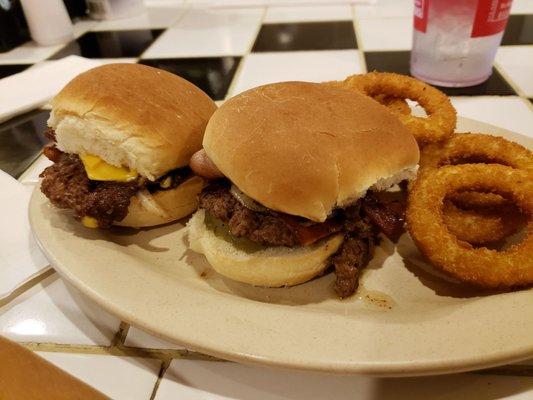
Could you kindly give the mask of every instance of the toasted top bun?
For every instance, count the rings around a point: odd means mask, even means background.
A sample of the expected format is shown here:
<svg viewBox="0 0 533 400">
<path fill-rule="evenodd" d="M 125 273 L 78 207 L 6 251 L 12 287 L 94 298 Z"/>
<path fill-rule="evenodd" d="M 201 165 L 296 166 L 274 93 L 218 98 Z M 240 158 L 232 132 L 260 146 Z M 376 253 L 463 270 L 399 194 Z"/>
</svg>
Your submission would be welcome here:
<svg viewBox="0 0 533 400">
<path fill-rule="evenodd" d="M 52 110 L 48 125 L 55 130 L 57 147 L 64 152 L 79 154 L 88 153 L 98 156 L 110 164 L 132 168 L 152 181 L 170 170 L 187 165 L 192 154 L 201 148 L 202 137 L 208 120 L 216 108 L 215 103 L 201 90 L 189 82 L 169 72 L 138 64 L 109 64 L 92 69 L 79 75 L 67 84 L 52 101 Z"/>
<path fill-rule="evenodd" d="M 381 188 L 413 174 L 419 159 L 419 149 L 413 136 L 389 110 L 367 96 L 351 91 L 322 84 L 301 82 L 284 82 L 263 86 L 243 92 L 224 103 L 212 116 L 207 126 L 203 142 L 205 151 L 218 168 L 247 195 L 269 208 L 317 221 L 324 221 L 333 208 L 345 206 L 363 195 L 373 185 Z"/>
</svg>

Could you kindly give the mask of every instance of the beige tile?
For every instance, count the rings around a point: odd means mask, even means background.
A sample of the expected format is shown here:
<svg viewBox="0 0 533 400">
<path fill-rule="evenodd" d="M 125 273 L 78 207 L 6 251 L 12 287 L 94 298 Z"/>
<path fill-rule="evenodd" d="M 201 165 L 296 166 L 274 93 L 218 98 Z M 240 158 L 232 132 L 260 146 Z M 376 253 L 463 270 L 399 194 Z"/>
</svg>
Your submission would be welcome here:
<svg viewBox="0 0 533 400">
<path fill-rule="evenodd" d="M 344 5 L 318 6 L 294 6 L 268 7 L 265 17 L 264 23 L 276 23 L 299 22 L 352 20 L 352 14 L 350 6 L 346 4 Z"/>
<path fill-rule="evenodd" d="M 358 40 L 359 44 L 364 51 L 375 51 L 408 50 L 412 48 L 412 35 L 413 29 L 412 18 L 391 18 L 387 19 L 363 19 L 359 21 Z"/>
<path fill-rule="evenodd" d="M 69 287 L 55 274 L 23 294 L 7 305 L 0 309 L 0 334 L 12 340 L 19 342 L 31 342 L 84 345 L 101 345 L 108 346 L 120 326 L 120 320 L 106 312 L 80 295 L 76 290 Z"/>
<path fill-rule="evenodd" d="M 452 98 L 452 103 L 456 107 L 458 115 L 474 119 L 494 125 L 532 137 L 533 137 L 533 114 L 525 101 L 515 96 L 462 96 Z"/>
<path fill-rule="evenodd" d="M 148 49 L 143 55 L 143 58 L 157 58 L 190 57 L 237 55 L 245 54 L 251 45 L 259 28 L 260 21 L 263 13 L 263 9 L 255 8 L 237 10 L 231 9 L 217 9 L 213 10 L 199 9 L 190 9 L 175 26 L 165 31 Z"/>
<path fill-rule="evenodd" d="M 240 73 L 237 77 L 231 95 L 234 95 L 250 88 L 264 84 L 274 82 L 296 80 L 318 82 L 343 79 L 349 75 L 363 71 L 360 61 L 358 50 L 333 50 L 331 51 L 311 51 L 264 53 L 253 53 L 244 58 Z"/>
<path fill-rule="evenodd" d="M 525 96 L 533 97 L 533 46 L 529 45 L 525 46 L 501 46 L 498 50 L 496 57 L 496 63 L 503 71 L 515 84 Z"/>
<path fill-rule="evenodd" d="M 153 390 L 161 364 L 159 360 L 129 357 L 120 357 L 105 355 L 71 354 L 48 352 L 37 352 L 40 356 L 115 400 L 149 400 Z"/>
</svg>

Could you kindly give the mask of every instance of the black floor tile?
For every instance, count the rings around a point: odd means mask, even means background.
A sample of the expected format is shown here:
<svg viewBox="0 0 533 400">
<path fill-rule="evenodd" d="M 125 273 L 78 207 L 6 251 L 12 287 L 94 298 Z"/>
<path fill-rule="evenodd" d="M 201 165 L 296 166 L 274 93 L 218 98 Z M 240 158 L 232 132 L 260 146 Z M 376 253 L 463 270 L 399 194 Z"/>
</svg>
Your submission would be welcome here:
<svg viewBox="0 0 533 400">
<path fill-rule="evenodd" d="M 43 134 L 46 128 L 46 122 L 49 115 L 49 111 L 37 110 L 16 117 L 4 123 L 0 124 L 0 169 L 17 178 L 24 172 L 39 155 L 44 144 L 48 141 Z"/>
<path fill-rule="evenodd" d="M 469 96 L 492 95 L 497 95 L 501 96 L 510 95 L 518 95 L 498 71 L 493 68 L 492 74 L 487 81 L 471 87 L 457 88 L 448 88 L 438 87 L 449 96 Z"/>
<path fill-rule="evenodd" d="M 393 52 L 370 52 L 364 53 L 368 71 L 394 72 L 407 75 L 410 75 L 410 51 L 397 51 Z M 437 87 L 449 96 L 470 96 L 493 95 L 516 95 L 516 93 L 499 72 L 493 69 L 493 73 L 487 81 L 475 86 L 460 88 L 453 88 Z"/>
<path fill-rule="evenodd" d="M 198 58 L 176 59 L 153 59 L 141 60 L 140 63 L 165 70 L 173 73 L 193 83 L 207 93 L 213 100 L 221 100 L 225 98 L 227 91 L 232 80 L 241 57 L 215 57 L 213 58 Z"/>
<path fill-rule="evenodd" d="M 365 52 L 364 54 L 368 72 L 375 70 L 382 72 L 394 72 L 406 75 L 410 74 L 410 51 L 388 51 L 386 52 Z"/>
<path fill-rule="evenodd" d="M 509 18 L 506 29 L 504 35 L 502 39 L 502 45 L 520 45 L 533 44 L 533 17 L 532 13 L 527 15 L 511 15 Z"/>
<path fill-rule="evenodd" d="M 56 59 L 71 55 L 78 55 L 90 58 L 109 58 L 132 57 L 139 57 L 153 42 L 164 30 L 136 30 L 114 31 L 88 32 L 83 35 L 75 41 L 71 42 L 51 57 L 49 59 Z"/>
<path fill-rule="evenodd" d="M 21 72 L 31 66 L 31 64 L 13 64 L 9 65 L 0 65 L 0 79 L 1 79 L 8 76 Z"/>
<path fill-rule="evenodd" d="M 262 26 L 255 43 L 252 51 L 257 52 L 282 51 L 315 50 L 356 49 L 357 45 L 353 25 L 351 21 L 340 21 L 336 22 L 289 23 L 273 24 L 267 24 Z"/>
</svg>

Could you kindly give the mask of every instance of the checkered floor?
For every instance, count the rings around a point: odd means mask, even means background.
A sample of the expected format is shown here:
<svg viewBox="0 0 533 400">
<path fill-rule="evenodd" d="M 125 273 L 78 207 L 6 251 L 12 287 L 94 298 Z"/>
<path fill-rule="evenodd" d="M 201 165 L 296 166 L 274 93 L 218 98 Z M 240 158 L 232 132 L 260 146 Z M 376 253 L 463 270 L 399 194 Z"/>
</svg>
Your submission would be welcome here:
<svg viewBox="0 0 533 400">
<path fill-rule="evenodd" d="M 374 70 L 409 73 L 409 52 L 412 32 L 411 1 L 397 0 L 396 2 L 384 1 L 382 7 L 341 5 L 318 7 L 284 7 L 225 9 L 203 9 L 191 7 L 151 7 L 145 16 L 126 20 L 97 22 L 88 20 L 78 21 L 75 26 L 76 40 L 62 46 L 38 47 L 29 42 L 7 53 L 0 53 L 0 78 L 19 72 L 35 64 L 74 54 L 110 62 L 136 62 L 168 70 L 193 82 L 216 100 L 222 100 L 251 87 L 274 81 L 293 80 L 323 81 L 343 78 L 351 74 Z M 462 115 L 482 120 L 533 136 L 531 102 L 533 94 L 533 0 L 518 1 L 518 14 L 512 14 L 496 60 L 494 72 L 488 81 L 475 87 L 456 89 L 445 89 Z M 17 177 L 36 159 L 45 141 L 42 135 L 48 114 L 47 110 L 36 110 L 0 124 L 0 168 Z"/>
</svg>

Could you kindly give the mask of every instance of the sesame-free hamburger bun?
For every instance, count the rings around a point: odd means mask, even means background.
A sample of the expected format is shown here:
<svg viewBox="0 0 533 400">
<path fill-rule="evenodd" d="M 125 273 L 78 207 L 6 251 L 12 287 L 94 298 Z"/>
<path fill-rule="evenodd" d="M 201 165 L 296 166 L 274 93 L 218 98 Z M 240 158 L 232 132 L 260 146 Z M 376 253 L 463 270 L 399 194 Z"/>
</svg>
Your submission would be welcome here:
<svg viewBox="0 0 533 400">
<path fill-rule="evenodd" d="M 52 100 L 52 109 L 48 124 L 55 132 L 55 146 L 62 152 L 81 156 L 88 154 L 108 165 L 134 171 L 140 179 L 153 182 L 173 170 L 187 166 L 192 154 L 200 149 L 205 128 L 210 117 L 216 109 L 215 103 L 201 90 L 191 83 L 169 72 L 138 64 L 109 64 L 92 69 L 79 75 L 67 84 Z M 142 188 L 132 197 L 126 217 L 115 224 L 133 227 L 151 226 L 168 222 L 184 217 L 196 209 L 198 192 L 202 189 L 203 180 L 193 175 L 176 187 L 151 193 Z"/>
<path fill-rule="evenodd" d="M 388 109 L 365 95 L 328 85 L 304 82 L 282 82 L 254 88 L 229 99 L 213 114 L 207 126 L 203 142 L 205 153 L 218 170 L 238 189 L 269 212 L 304 218 L 309 224 L 325 222 L 335 209 L 343 209 L 353 204 L 370 190 L 377 191 L 384 190 L 401 181 L 415 177 L 420 151 L 413 136 Z M 343 233 L 338 232 L 311 244 L 292 247 L 269 247 L 260 251 L 246 252 L 214 233 L 205 223 L 206 210 L 200 209 L 188 223 L 190 248 L 203 254 L 218 273 L 238 281 L 266 287 L 289 286 L 304 282 L 322 273 L 330 263 L 329 259 L 343 244 Z"/>
<path fill-rule="evenodd" d="M 386 107 L 362 94 L 317 83 L 301 82 L 283 82 L 258 87 L 242 93 L 227 101 L 213 114 L 206 128 L 203 144 L 206 153 L 222 173 L 247 195 L 268 208 L 317 221 L 324 221 L 335 207 L 342 207 L 361 197 L 371 186 L 396 179 L 400 175 L 412 173 L 418 164 L 419 150 L 413 135 Z"/>
</svg>

